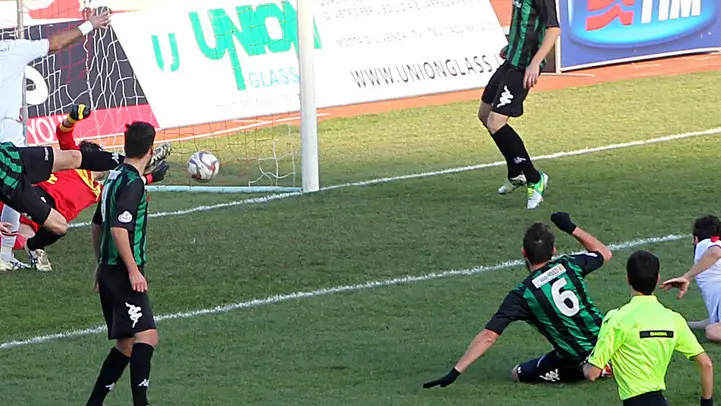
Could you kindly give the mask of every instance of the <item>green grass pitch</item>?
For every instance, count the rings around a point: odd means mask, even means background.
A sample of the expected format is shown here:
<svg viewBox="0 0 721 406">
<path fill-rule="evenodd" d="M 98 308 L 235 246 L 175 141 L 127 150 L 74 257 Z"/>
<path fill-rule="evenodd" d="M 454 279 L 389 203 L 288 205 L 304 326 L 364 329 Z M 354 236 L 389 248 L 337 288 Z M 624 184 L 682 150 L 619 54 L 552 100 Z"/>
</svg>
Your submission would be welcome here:
<svg viewBox="0 0 721 406">
<path fill-rule="evenodd" d="M 285 294 L 503 263 L 520 258 L 520 241 L 524 228 L 558 210 L 569 211 L 577 223 L 609 244 L 689 232 L 692 220 L 699 215 L 719 212 L 719 139 L 710 135 L 541 161 L 537 164 L 552 177 L 546 200 L 537 211 L 526 211 L 524 192 L 502 197 L 495 193 L 506 171 L 500 167 L 359 187 L 350 187 L 271 202 L 152 219 L 149 226 L 149 287 L 156 315 L 184 312 Z M 431 405 L 454 404 L 494 405 L 619 405 L 614 381 L 554 386 L 514 384 L 509 378 L 512 365 L 547 352 L 550 347 L 533 329 L 519 323 L 508 329 L 490 351 L 447 389 L 422 390 L 422 383 L 446 373 L 496 309 L 506 292 L 525 275 L 522 266 L 283 301 L 228 312 L 159 321 L 160 343 L 154 359 L 149 393 L 152 405 Z M 531 94 L 525 116 L 513 123 L 535 156 L 721 127 L 721 72 L 623 82 Z M 321 181 L 324 186 L 444 169 L 500 160 L 496 148 L 475 118 L 477 103 L 454 104 L 350 118 L 324 120 L 320 123 Z M 47 274 L 23 272 L 0 275 L 0 343 L 101 325 L 103 320 L 93 288 L 93 265 L 88 227 L 78 227 L 47 251 L 57 271 Z M 0 403 L 11 405 L 83 405 L 110 344 L 102 333 L 0 349 Z M 631 249 L 616 250 L 614 260 L 588 278 L 591 296 L 603 311 L 626 303 L 630 292 L 624 282 L 624 263 Z M 679 357 L 670 364 L 667 396 L 674 405 L 696 404 L 700 386 L 695 365 Z M 663 277 L 685 272 L 692 262 L 690 237 L 642 246 L 661 256 Z M 151 212 L 172 211 L 240 200 L 246 196 L 152 193 Z M 705 318 L 705 309 L 696 288 L 680 302 L 671 294 L 660 294 L 661 301 L 692 319 Z M 105 404 L 130 404 L 127 371 Z M 570 237 L 557 233 L 559 251 L 578 250 Z M 702 340 L 713 360 L 721 360 L 721 348 Z M 233 163 L 223 170 L 232 175 Z M 183 165 L 181 155 L 173 165 Z"/>
</svg>

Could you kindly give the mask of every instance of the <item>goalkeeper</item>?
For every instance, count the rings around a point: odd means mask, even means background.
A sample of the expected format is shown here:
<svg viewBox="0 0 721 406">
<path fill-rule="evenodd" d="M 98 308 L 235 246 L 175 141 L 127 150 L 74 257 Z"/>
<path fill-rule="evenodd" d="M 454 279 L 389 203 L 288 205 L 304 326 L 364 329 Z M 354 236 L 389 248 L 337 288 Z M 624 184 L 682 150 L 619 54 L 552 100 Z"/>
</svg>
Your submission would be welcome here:
<svg viewBox="0 0 721 406">
<path fill-rule="evenodd" d="M 69 221 L 74 220 L 82 211 L 98 202 L 102 186 L 98 181 L 106 176 L 106 172 L 91 171 L 79 169 L 62 171 L 52 174 L 49 179 L 33 186 L 33 191 L 45 202 L 55 209 Z M 62 236 L 52 233 L 24 215 L 21 219 L 21 226 L 13 249 L 25 249 L 29 256 L 32 266 L 39 271 L 53 271 L 44 248 L 59 240 Z M 75 123 L 89 117 L 92 111 L 86 106 L 81 104 L 74 106 L 69 114 L 56 129 L 56 134 L 61 150 L 78 150 L 82 152 L 103 151 L 98 144 L 84 141 L 77 145 L 73 135 Z M 152 159 L 146 170 L 144 179 L 147 184 L 160 181 L 164 178 L 168 166 L 165 160 L 171 151 L 170 144 L 165 143 L 156 148 Z"/>
</svg>

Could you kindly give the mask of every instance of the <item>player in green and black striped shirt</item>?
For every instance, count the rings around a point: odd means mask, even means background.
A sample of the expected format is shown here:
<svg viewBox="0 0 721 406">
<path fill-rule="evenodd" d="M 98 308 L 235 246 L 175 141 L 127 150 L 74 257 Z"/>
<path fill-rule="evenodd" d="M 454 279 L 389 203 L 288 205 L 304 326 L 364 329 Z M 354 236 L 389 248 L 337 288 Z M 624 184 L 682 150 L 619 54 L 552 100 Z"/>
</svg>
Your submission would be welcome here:
<svg viewBox="0 0 721 406">
<path fill-rule="evenodd" d="M 66 233 L 68 226 L 66 219 L 39 196 L 33 189 L 33 185 L 49 179 L 51 174 L 60 171 L 74 169 L 83 169 L 100 172 L 109 170 L 118 165 L 124 159 L 122 155 L 101 151 L 61 150 L 50 147 L 17 147 L 9 143 L 0 143 L 0 201 L 6 205 L 23 214 L 34 222 L 56 235 L 62 235 Z M 7 224 L 0 223 L 0 234 L 7 235 L 17 230 L 10 230 Z M 0 270 L 8 270 L 1 266 Z"/>
<path fill-rule="evenodd" d="M 506 61 L 492 76 L 483 93 L 478 115 L 480 120 L 488 130 L 507 163 L 507 179 L 497 193 L 506 195 L 519 187 L 526 185 L 528 194 L 527 209 L 535 209 L 542 201 L 550 177 L 535 168 L 521 138 L 508 123 L 509 117 L 520 117 L 523 113 L 523 103 L 530 89 L 536 84 L 546 57 L 560 34 L 560 30 L 554 0 L 513 0 L 513 9 L 508 46 L 501 51 L 501 55 Z"/>
<path fill-rule="evenodd" d="M 134 405 L 147 405 L 147 391 L 149 384 L 150 364 L 154 349 L 158 342 L 158 335 L 147 291 L 147 284 L 144 274 L 144 266 L 146 262 L 146 232 L 148 212 L 148 205 L 142 173 L 152 158 L 155 130 L 149 123 L 135 122 L 125 131 L 125 161 L 109 173 L 103 189 L 102 198 L 96 210 L 92 227 L 93 245 L 97 260 L 96 285 L 108 330 L 108 338 L 116 341 L 103 365 L 87 405 L 102 405 L 107 394 L 123 373 L 124 369 L 130 364 L 130 378 Z"/>
<path fill-rule="evenodd" d="M 523 252 L 530 274 L 507 295 L 496 313 L 472 342 L 464 355 L 447 375 L 437 380 L 424 383 L 424 388 L 450 385 L 472 363 L 484 354 L 496 341 L 499 336 L 511 322 L 522 320 L 536 328 L 553 347 L 553 351 L 541 357 L 515 366 L 512 371 L 513 380 L 530 383 L 551 382 L 577 382 L 585 379 L 581 365 L 592 351 L 596 342 L 602 322 L 603 316 L 590 299 L 584 279 L 589 274 L 611 259 L 612 253 L 604 244 L 574 224 L 567 213 L 554 213 L 551 218 L 558 228 L 570 234 L 580 242 L 588 252 L 576 255 L 567 255 L 553 260 L 555 238 L 548 226 L 542 223 L 536 223 L 527 230 L 523 240 Z"/>
</svg>

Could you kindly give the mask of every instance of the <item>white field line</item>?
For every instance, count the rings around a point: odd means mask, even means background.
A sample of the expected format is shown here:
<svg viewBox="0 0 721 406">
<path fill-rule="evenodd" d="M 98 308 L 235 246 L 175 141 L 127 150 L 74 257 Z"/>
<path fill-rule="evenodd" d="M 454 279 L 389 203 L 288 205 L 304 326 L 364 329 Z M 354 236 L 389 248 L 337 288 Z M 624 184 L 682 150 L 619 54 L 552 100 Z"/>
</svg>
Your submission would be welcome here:
<svg viewBox="0 0 721 406">
<path fill-rule="evenodd" d="M 194 318 L 207 315 L 219 314 L 241 309 L 248 309 L 293 300 L 366 290 L 382 287 L 401 285 L 450 277 L 467 276 L 522 266 L 523 262 L 519 260 L 509 260 L 492 266 L 481 266 L 465 269 L 456 269 L 416 276 L 411 275 L 390 279 L 371 281 L 359 284 L 339 286 L 308 291 L 301 291 L 242 302 L 186 312 L 167 314 L 156 316 L 156 321 Z M 11 341 L 0 344 L 0 350 L 70 338 L 102 333 L 106 331 L 105 325 L 81 330 L 73 330 Z M 611 250 L 620 250 L 690 238 L 690 235 L 667 235 L 665 236 L 634 240 L 608 245 Z"/>
<path fill-rule="evenodd" d="M 533 160 L 548 160 L 594 153 L 671 141 L 700 136 L 713 136 L 721 134 L 721 127 L 702 131 L 691 132 L 637 141 L 615 144 L 592 148 L 588 148 L 545 155 L 534 157 Z M 505 165 L 505 161 L 496 161 L 496 162 L 453 168 L 437 171 L 374 179 L 363 181 L 334 185 L 322 188 L 321 191 L 339 189 L 351 187 L 366 186 L 397 181 L 452 174 L 481 169 Z M 201 206 L 175 211 L 151 213 L 150 217 L 161 217 L 180 216 L 198 212 L 204 212 L 223 208 L 262 203 L 299 196 L 304 193 L 298 192 L 276 194 L 210 205 Z M 90 226 L 88 222 L 70 224 L 71 228 Z"/>
</svg>

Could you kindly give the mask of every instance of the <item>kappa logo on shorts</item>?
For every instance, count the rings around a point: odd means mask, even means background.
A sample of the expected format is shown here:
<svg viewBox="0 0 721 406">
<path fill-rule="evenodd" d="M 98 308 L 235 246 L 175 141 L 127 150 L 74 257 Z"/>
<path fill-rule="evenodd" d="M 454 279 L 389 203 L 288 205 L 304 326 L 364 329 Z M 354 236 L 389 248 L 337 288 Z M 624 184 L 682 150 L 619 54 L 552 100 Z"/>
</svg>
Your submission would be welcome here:
<svg viewBox="0 0 721 406">
<path fill-rule="evenodd" d="M 149 386 L 149 379 L 146 378 L 137 385 L 140 387 L 144 387 L 148 388 Z"/>
<path fill-rule="evenodd" d="M 504 86 L 504 91 L 501 93 L 499 102 L 497 106 L 497 108 L 498 108 L 502 107 L 511 103 L 514 97 L 512 93 L 510 91 L 507 86 Z"/>
<path fill-rule="evenodd" d="M 133 323 L 131 328 L 135 328 L 135 327 L 137 323 L 143 315 L 141 311 L 142 309 L 139 307 L 125 302 L 125 304 L 128 308 L 128 314 L 130 318 Z"/>
<path fill-rule="evenodd" d="M 44 160 L 47 161 L 49 160 L 49 148 L 44 148 Z"/>
<path fill-rule="evenodd" d="M 126 224 L 130 223 L 133 219 L 133 217 L 131 213 L 127 211 L 125 211 L 118 216 L 118 221 L 122 223 Z"/>
<path fill-rule="evenodd" d="M 553 369 L 555 370 L 550 371 L 545 374 L 540 376 L 540 378 L 546 381 L 551 382 L 556 382 L 560 380 L 560 376 L 558 372 L 558 369 Z"/>
</svg>

